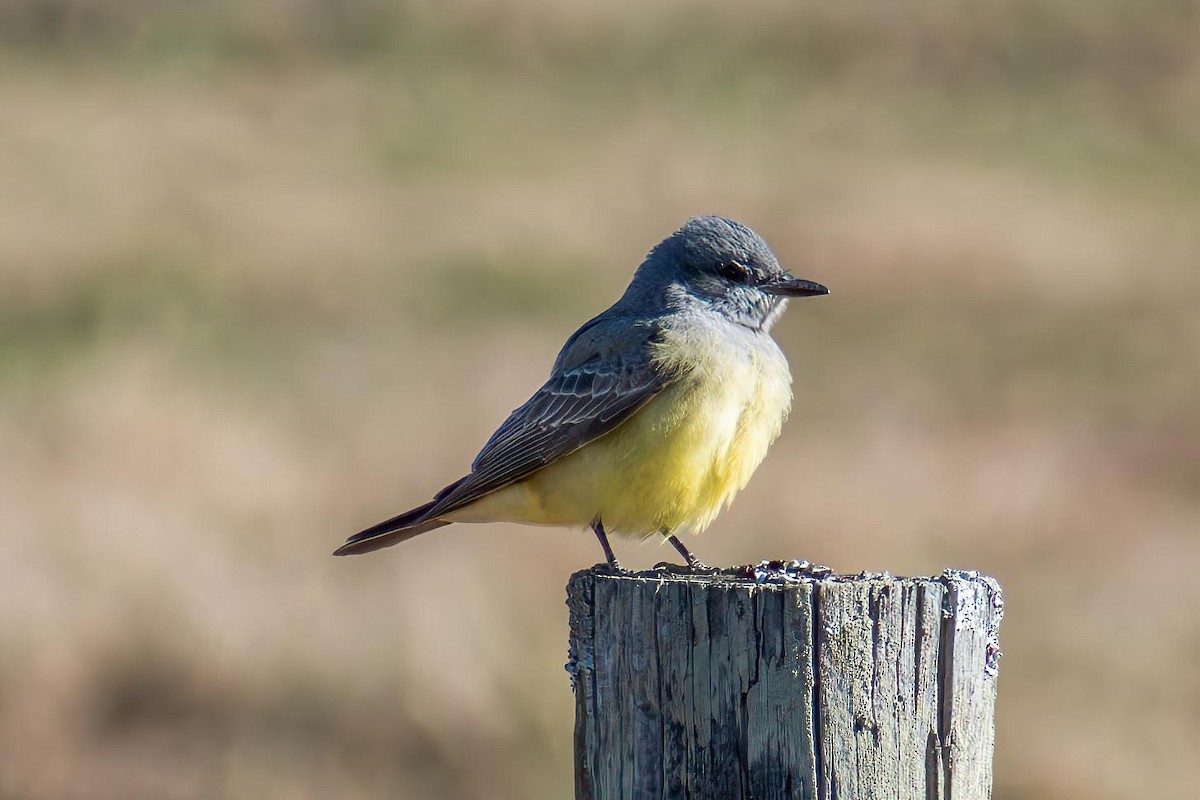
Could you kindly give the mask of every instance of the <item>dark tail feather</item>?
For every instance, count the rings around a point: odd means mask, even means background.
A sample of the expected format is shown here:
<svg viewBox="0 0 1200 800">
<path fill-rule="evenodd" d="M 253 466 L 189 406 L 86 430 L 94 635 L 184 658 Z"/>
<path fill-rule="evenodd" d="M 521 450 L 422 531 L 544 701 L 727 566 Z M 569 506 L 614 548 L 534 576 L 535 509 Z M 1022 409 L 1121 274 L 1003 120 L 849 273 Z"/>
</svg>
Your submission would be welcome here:
<svg viewBox="0 0 1200 800">
<path fill-rule="evenodd" d="M 426 519 L 425 516 L 437 502 L 434 500 L 369 528 L 351 537 L 332 554 L 336 556 L 355 555 L 370 552 L 399 543 L 431 530 L 450 524 L 449 522 L 437 519 Z"/>
</svg>

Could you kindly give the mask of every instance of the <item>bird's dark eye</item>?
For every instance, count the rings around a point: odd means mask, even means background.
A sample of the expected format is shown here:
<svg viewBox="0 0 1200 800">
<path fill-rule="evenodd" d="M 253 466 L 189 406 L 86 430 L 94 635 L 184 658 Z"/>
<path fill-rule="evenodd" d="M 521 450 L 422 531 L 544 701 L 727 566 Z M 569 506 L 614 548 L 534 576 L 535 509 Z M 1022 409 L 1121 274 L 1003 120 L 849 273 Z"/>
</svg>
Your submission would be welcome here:
<svg viewBox="0 0 1200 800">
<path fill-rule="evenodd" d="M 745 266 L 733 261 L 724 262 L 717 267 L 717 273 L 722 277 L 732 282 L 739 283 L 750 283 L 751 274 Z"/>
</svg>

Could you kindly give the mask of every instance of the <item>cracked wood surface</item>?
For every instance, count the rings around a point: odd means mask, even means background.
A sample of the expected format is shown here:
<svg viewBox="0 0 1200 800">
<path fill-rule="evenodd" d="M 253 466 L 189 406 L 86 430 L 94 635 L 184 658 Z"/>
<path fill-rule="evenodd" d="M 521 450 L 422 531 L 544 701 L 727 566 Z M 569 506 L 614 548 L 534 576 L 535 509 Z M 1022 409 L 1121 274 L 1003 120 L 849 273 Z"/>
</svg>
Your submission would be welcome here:
<svg viewBox="0 0 1200 800">
<path fill-rule="evenodd" d="M 996 582 L 973 573 L 949 571 L 938 577 L 843 576 L 737 571 L 713 574 L 663 571 L 621 575 L 601 566 L 574 574 L 568 586 L 571 627 L 569 670 L 576 698 L 576 800 L 859 800 L 985 800 L 990 797 L 998 626 L 1004 605 Z"/>
</svg>

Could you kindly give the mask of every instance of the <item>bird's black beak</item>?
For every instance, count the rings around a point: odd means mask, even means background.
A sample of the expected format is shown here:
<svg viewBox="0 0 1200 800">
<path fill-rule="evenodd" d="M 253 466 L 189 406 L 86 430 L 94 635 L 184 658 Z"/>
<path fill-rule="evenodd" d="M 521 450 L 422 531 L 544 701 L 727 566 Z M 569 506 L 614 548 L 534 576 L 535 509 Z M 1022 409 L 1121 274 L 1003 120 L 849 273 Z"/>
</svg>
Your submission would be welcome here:
<svg viewBox="0 0 1200 800">
<path fill-rule="evenodd" d="M 829 290 L 821 284 L 811 281 L 792 277 L 786 273 L 769 280 L 758 287 L 763 291 L 775 295 L 786 297 L 804 297 L 817 296 L 829 294 Z"/>
</svg>

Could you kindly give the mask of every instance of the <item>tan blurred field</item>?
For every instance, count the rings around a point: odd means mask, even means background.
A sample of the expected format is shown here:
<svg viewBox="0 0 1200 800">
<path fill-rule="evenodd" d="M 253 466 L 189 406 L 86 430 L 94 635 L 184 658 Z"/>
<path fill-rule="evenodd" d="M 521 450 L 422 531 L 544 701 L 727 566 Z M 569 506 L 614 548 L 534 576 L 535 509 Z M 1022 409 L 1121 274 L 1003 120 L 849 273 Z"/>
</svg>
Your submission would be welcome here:
<svg viewBox="0 0 1200 800">
<path fill-rule="evenodd" d="M 434 2 L 21 0 L 0 10 L 0 641 L 0 798 L 430 798 L 568 798 L 573 705 L 565 672 L 565 579 L 601 556 L 590 533 L 508 526 L 458 526 L 368 558 L 329 558 L 344 535 L 422 501 L 465 468 L 488 434 L 542 380 L 559 345 L 577 324 L 614 301 L 647 249 L 693 214 L 722 213 L 755 226 L 796 273 L 831 286 L 831 298 L 794 304 L 776 332 L 797 377 L 794 415 L 750 487 L 694 548 L 714 564 L 803 557 L 845 570 L 927 574 L 958 566 L 996 574 L 1007 591 L 996 759 L 996 800 L 1195 798 L 1200 767 L 1200 4 L 1111 0 L 681 3 Z M 671 555 L 652 544 L 617 543 L 624 561 L 641 568 Z"/>
</svg>

